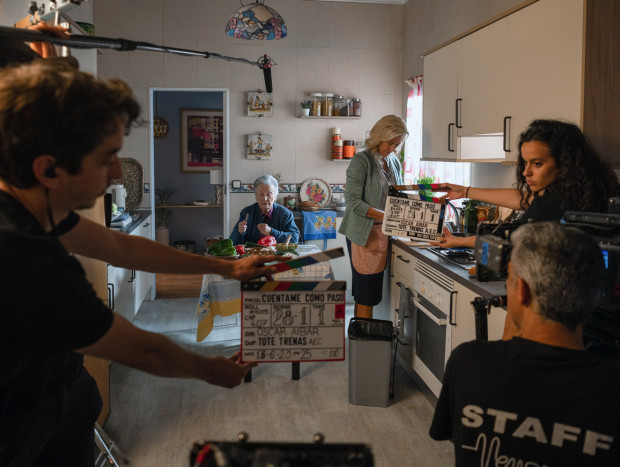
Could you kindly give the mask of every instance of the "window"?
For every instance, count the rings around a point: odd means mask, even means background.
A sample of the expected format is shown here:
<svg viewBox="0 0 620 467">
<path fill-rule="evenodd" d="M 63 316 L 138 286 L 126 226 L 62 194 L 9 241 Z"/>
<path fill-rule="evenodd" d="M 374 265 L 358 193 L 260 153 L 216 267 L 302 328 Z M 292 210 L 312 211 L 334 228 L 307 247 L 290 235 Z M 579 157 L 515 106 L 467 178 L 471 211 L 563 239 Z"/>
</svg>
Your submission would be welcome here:
<svg viewBox="0 0 620 467">
<path fill-rule="evenodd" d="M 470 185 L 471 163 L 427 161 L 421 161 L 422 147 L 423 93 L 423 76 L 420 75 L 406 81 L 410 88 L 408 94 L 406 120 L 409 136 L 405 142 L 403 163 L 404 179 L 404 184 L 416 184 L 426 177 L 433 177 L 432 183 L 451 183 L 468 186 Z M 460 201 L 455 204 L 460 206 Z"/>
</svg>

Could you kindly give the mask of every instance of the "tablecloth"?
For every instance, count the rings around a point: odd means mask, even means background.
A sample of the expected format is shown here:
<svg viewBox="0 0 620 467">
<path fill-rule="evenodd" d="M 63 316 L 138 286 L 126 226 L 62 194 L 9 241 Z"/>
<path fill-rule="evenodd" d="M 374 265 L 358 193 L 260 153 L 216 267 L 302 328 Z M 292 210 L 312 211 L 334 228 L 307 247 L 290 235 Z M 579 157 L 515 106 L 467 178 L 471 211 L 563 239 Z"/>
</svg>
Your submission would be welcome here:
<svg viewBox="0 0 620 467">
<path fill-rule="evenodd" d="M 326 210 L 320 210 L 316 211 L 302 211 L 303 227 L 303 235 L 304 241 L 320 239 L 335 239 L 337 234 L 336 225 L 337 214 L 336 211 Z"/>
<path fill-rule="evenodd" d="M 208 336 L 214 327 L 214 319 L 216 315 L 227 316 L 241 312 L 241 290 L 239 281 L 225 278 L 216 274 L 205 274 L 203 278 L 197 311 L 198 322 L 196 339 L 199 343 Z M 332 270 L 329 262 L 323 262 L 289 270 L 274 275 L 274 280 L 330 280 L 334 279 Z M 297 249 L 300 256 L 316 253 L 322 251 L 315 245 L 299 245 Z"/>
</svg>

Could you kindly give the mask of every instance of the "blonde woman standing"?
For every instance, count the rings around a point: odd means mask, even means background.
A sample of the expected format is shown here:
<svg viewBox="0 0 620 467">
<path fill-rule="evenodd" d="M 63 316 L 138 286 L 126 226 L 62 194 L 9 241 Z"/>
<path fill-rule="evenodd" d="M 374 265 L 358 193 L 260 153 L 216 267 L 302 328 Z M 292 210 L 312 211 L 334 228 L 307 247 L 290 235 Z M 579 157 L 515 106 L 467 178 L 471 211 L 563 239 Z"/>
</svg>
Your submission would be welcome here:
<svg viewBox="0 0 620 467">
<path fill-rule="evenodd" d="M 406 125 L 403 119 L 394 115 L 386 115 L 376 122 L 365 142 L 365 150 L 356 154 L 350 164 L 346 174 L 345 200 L 346 210 L 339 231 L 346 236 L 352 271 L 352 293 L 355 303 L 355 317 L 373 318 L 373 307 L 381 302 L 382 296 L 383 279 L 389 242 L 387 237 L 381 230 L 384 214 L 384 210 L 389 186 L 402 184 L 402 170 L 396 152 L 408 135 Z"/>
</svg>

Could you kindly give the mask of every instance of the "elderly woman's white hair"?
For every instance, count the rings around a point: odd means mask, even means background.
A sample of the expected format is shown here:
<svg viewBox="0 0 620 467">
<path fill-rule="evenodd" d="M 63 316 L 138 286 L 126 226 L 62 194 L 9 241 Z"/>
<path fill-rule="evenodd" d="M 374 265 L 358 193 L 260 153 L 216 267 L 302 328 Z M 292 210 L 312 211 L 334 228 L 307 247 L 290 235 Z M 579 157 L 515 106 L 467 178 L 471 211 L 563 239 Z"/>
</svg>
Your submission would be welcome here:
<svg viewBox="0 0 620 467">
<path fill-rule="evenodd" d="M 254 192 L 256 193 L 258 186 L 262 184 L 271 186 L 274 191 L 274 198 L 278 196 L 279 190 L 279 186 L 278 182 L 276 178 L 270 175 L 264 175 L 257 178 L 254 183 Z"/>
<path fill-rule="evenodd" d="M 405 122 L 402 118 L 395 115 L 387 115 L 378 120 L 370 131 L 369 136 L 365 141 L 365 147 L 372 151 L 376 150 L 382 142 L 389 141 L 396 137 L 402 137 L 406 138 L 409 134 Z"/>
</svg>

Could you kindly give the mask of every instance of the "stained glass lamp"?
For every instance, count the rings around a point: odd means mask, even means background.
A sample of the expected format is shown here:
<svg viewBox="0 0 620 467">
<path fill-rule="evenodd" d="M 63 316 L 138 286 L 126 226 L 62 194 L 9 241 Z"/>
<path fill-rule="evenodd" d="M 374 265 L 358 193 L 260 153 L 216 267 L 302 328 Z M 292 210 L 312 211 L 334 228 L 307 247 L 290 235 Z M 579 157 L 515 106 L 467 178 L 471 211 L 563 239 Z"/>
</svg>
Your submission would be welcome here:
<svg viewBox="0 0 620 467">
<path fill-rule="evenodd" d="M 279 13 L 264 4 L 264 0 L 245 5 L 238 9 L 233 16 L 228 22 L 226 28 L 226 33 L 232 37 L 250 40 L 252 39 L 271 40 L 284 38 L 287 34 L 287 30 L 284 21 Z"/>
</svg>

